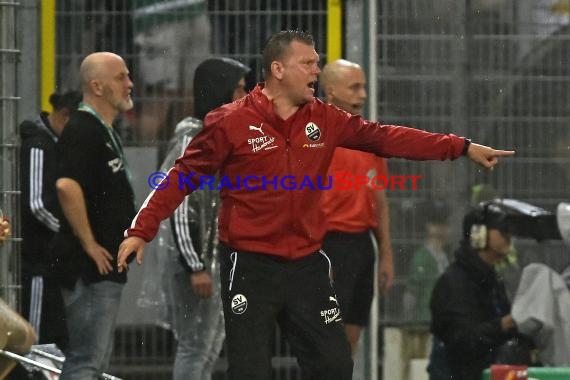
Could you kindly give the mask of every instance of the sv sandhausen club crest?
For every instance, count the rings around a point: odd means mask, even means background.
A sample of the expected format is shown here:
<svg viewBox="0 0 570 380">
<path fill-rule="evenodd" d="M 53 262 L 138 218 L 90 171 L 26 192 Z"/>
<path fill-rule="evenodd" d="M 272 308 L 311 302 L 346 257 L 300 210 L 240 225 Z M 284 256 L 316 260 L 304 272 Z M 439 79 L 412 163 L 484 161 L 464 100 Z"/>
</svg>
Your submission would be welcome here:
<svg viewBox="0 0 570 380">
<path fill-rule="evenodd" d="M 314 123 L 313 122 L 309 122 L 305 127 L 305 133 L 308 139 L 312 141 L 317 141 L 319 140 L 321 136 L 321 132 L 319 127 Z"/>
<path fill-rule="evenodd" d="M 231 308 L 234 314 L 243 314 L 246 310 L 248 305 L 247 300 L 247 299 L 244 295 L 240 294 L 237 294 L 233 296 L 231 303 Z"/>
</svg>

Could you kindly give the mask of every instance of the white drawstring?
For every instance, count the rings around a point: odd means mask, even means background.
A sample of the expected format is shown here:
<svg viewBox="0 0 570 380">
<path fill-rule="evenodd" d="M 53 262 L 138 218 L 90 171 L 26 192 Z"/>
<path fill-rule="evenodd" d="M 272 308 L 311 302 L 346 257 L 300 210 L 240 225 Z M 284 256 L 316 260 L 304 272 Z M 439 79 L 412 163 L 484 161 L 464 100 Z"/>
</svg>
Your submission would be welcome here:
<svg viewBox="0 0 570 380">
<path fill-rule="evenodd" d="M 325 257 L 328 262 L 329 268 L 329 278 L 332 285 L 333 282 L 332 265 L 330 260 L 329 258 L 323 250 L 321 250 L 323 249 L 319 250 L 319 253 Z"/>
<path fill-rule="evenodd" d="M 231 269 L 229 274 L 230 276 L 229 291 L 233 290 L 232 289 L 233 282 L 235 271 L 235 270 L 237 263 L 237 251 L 235 251 L 230 254 L 230 258 L 232 262 L 232 269 Z"/>
</svg>

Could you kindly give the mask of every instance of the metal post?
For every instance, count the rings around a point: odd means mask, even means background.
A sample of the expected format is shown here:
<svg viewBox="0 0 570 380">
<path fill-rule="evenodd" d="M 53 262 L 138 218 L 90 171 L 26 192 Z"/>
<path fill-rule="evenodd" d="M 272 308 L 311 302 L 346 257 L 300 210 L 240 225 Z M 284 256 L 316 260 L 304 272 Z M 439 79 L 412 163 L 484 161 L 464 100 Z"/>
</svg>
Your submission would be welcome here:
<svg viewBox="0 0 570 380">
<path fill-rule="evenodd" d="M 469 119 L 468 96 L 470 84 L 469 59 L 470 32 L 468 14 L 470 7 L 470 0 L 452 1 L 454 9 L 450 13 L 455 15 L 452 19 L 452 28 L 455 38 L 451 46 L 452 62 L 452 77 L 451 96 L 450 100 L 451 106 L 451 117 L 454 133 L 460 136 L 468 136 L 469 131 L 468 126 Z M 453 203 L 458 207 L 454 207 L 456 214 L 452 215 L 452 225 L 460 225 L 460 223 L 466 207 L 465 200 L 470 198 L 467 192 L 468 177 L 467 174 L 467 160 L 462 160 L 453 165 L 454 176 L 455 180 L 450 185 L 454 187 L 447 192 L 453 196 Z"/>
<path fill-rule="evenodd" d="M 377 94 L 378 90 L 377 55 L 377 1 L 373 0 L 365 0 L 362 9 L 363 39 L 363 65 L 368 81 L 368 92 L 366 116 L 371 120 L 376 120 L 378 115 L 378 101 Z M 375 265 L 374 288 L 374 296 L 371 308 L 371 312 L 369 325 L 363 332 L 362 338 L 363 350 L 364 377 L 368 380 L 374 380 L 378 379 L 378 355 L 379 351 L 378 346 L 379 310 L 379 296 L 376 266 Z M 381 259 L 377 256 L 376 260 Z"/>
<path fill-rule="evenodd" d="M 20 244 L 19 233 L 18 170 L 17 154 L 18 140 L 16 128 L 17 104 L 18 99 L 16 90 L 18 58 L 20 52 L 17 48 L 17 10 L 20 4 L 14 0 L 0 0 L 0 175 L 1 179 L 0 190 L 0 206 L 5 216 L 8 216 L 12 224 L 12 237 L 0 246 L 0 296 L 13 308 L 18 309 L 19 299 L 19 242 Z"/>
<path fill-rule="evenodd" d="M 29 365 L 35 367 L 45 370 L 55 374 L 60 375 L 62 371 L 58 368 L 53 367 L 36 360 L 34 360 L 18 354 L 0 349 L 0 355 Z M 33 348 L 32 352 L 37 355 L 42 356 L 59 363 L 63 363 L 65 359 L 50 354 Z M 104 373 L 100 376 L 106 380 L 121 380 L 123 379 Z"/>
</svg>

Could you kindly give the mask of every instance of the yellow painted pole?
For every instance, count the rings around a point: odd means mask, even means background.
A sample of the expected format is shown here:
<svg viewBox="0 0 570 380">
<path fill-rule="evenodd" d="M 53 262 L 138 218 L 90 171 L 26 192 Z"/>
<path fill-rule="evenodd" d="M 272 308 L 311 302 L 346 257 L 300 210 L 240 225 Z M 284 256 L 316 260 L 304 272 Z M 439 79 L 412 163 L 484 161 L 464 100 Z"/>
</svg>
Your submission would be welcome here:
<svg viewBox="0 0 570 380">
<path fill-rule="evenodd" d="M 327 0 L 327 52 L 326 50 L 327 58 L 327 63 L 342 58 L 342 9 L 341 0 Z"/>
<path fill-rule="evenodd" d="M 41 104 L 42 110 L 51 111 L 51 107 L 49 101 L 49 96 L 55 91 L 55 44 L 56 36 L 55 32 L 56 22 L 55 18 L 56 14 L 56 0 L 43 0 L 41 3 Z"/>
</svg>

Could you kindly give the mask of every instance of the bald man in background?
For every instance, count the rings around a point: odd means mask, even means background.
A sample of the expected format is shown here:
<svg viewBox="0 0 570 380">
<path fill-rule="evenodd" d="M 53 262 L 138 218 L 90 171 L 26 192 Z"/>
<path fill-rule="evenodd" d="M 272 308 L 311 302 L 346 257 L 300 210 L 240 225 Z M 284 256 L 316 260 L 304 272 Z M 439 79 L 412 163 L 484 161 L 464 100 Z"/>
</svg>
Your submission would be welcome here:
<svg viewBox="0 0 570 380">
<path fill-rule="evenodd" d="M 113 127 L 113 121 L 119 114 L 132 108 L 131 92 L 133 85 L 124 60 L 118 55 L 107 52 L 98 52 L 89 55 L 83 61 L 80 68 L 83 101 L 66 126 L 58 143 L 58 178 L 56 185 L 58 196 L 64 216 L 60 231 L 56 237 L 53 251 L 55 264 L 61 284 L 70 339 L 60 380 L 85 380 L 98 379 L 108 365 L 113 345 L 113 338 L 122 290 L 127 279 L 126 272 L 117 273 L 116 254 L 125 230 L 135 214 L 134 197 L 129 172 L 120 139 Z"/>
<path fill-rule="evenodd" d="M 375 250 L 373 239 L 377 240 L 379 262 L 378 269 L 381 291 L 385 292 L 392 286 L 394 277 L 392 251 L 390 240 L 388 204 L 384 190 L 374 190 L 369 184 L 358 189 L 340 190 L 335 187 L 323 192 L 322 206 L 326 216 L 328 228 L 322 248 L 331 258 L 335 288 L 345 327 L 345 331 L 354 357 L 361 331 L 368 323 L 371 303 L 373 297 Z M 358 64 L 345 60 L 337 60 L 325 65 L 319 79 L 321 87 L 326 97 L 326 101 L 352 114 L 361 114 L 367 95 L 365 87 L 366 83 L 364 72 Z M 373 154 L 337 147 L 328 174 L 333 177 L 339 173 L 348 173 L 352 176 L 365 175 L 372 179 L 375 175 L 387 176 L 387 166 L 385 160 Z"/>
</svg>

